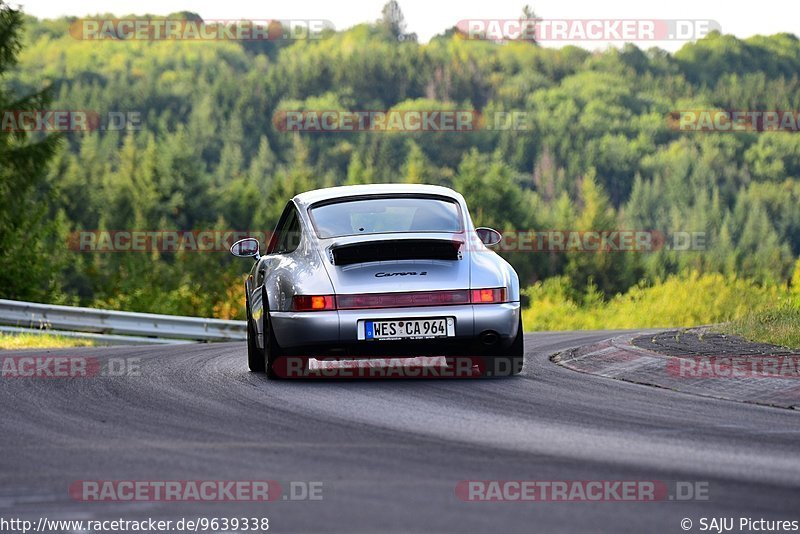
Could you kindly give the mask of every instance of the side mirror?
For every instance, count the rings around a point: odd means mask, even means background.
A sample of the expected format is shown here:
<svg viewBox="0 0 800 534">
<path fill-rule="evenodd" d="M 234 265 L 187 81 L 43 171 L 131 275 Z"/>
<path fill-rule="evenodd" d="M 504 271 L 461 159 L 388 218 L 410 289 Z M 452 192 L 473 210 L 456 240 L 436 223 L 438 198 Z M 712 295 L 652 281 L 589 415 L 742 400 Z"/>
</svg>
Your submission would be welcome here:
<svg viewBox="0 0 800 534">
<path fill-rule="evenodd" d="M 476 233 L 478 237 L 485 246 L 491 247 L 498 244 L 502 239 L 502 235 L 497 231 L 493 229 L 486 227 L 480 227 L 476 229 Z"/>
<path fill-rule="evenodd" d="M 231 255 L 238 257 L 251 257 L 257 260 L 260 258 L 259 249 L 259 241 L 254 238 L 246 238 L 235 242 L 230 249 Z"/>
</svg>

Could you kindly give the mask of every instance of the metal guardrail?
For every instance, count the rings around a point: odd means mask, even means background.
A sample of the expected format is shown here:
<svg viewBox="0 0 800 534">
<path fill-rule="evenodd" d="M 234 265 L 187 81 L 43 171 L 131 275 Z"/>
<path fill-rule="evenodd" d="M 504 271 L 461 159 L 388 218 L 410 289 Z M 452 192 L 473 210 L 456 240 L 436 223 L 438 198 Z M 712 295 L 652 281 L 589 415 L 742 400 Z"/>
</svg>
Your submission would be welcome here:
<svg viewBox="0 0 800 534">
<path fill-rule="evenodd" d="M 107 341 L 119 343 L 128 340 L 133 343 L 163 342 L 198 341 L 241 341 L 246 339 L 246 322 L 170 315 L 102 310 L 90 308 L 54 305 L 0 299 L 0 324 L 15 327 L 13 330 L 59 334 L 72 333 L 72 337 L 77 337 L 74 333 L 87 333 L 89 338 L 108 337 Z M 123 336 L 129 336 L 129 339 L 119 339 Z M 7 327 L 4 331 L 13 331 Z"/>
</svg>

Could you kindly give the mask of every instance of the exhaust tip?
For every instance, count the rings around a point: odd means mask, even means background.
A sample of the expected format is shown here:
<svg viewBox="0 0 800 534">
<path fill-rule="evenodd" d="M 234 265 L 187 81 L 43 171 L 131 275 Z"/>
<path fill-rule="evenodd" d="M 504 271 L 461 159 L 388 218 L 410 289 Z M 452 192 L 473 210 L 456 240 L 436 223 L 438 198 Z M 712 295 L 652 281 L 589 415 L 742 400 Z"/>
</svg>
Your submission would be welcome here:
<svg viewBox="0 0 800 534">
<path fill-rule="evenodd" d="M 496 332 L 492 331 L 484 331 L 480 336 L 481 341 L 484 346 L 491 346 L 495 344 L 499 340 L 499 336 Z"/>
</svg>

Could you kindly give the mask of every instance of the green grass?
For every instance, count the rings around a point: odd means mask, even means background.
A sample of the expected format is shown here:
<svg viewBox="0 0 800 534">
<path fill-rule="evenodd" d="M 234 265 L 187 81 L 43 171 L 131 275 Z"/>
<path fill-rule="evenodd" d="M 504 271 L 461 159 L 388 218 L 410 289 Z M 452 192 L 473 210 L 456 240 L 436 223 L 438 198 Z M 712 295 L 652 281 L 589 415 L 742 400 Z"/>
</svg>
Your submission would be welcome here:
<svg viewBox="0 0 800 534">
<path fill-rule="evenodd" d="M 800 295 L 791 292 L 785 287 L 775 285 L 763 286 L 751 280 L 717 274 L 700 274 L 692 272 L 671 276 L 661 282 L 650 285 L 641 284 L 606 301 L 596 294 L 591 294 L 581 302 L 571 301 L 565 280 L 557 277 L 548 279 L 525 290 L 531 303 L 523 312 L 524 327 L 526 331 L 676 327 L 686 327 L 730 322 L 742 319 L 752 313 L 771 309 L 792 301 L 800 301 Z"/>
<path fill-rule="evenodd" d="M 742 317 L 722 325 L 715 330 L 727 333 L 737 335 L 753 341 L 763 342 L 795 349 L 800 348 L 800 303 L 787 303 L 779 307 L 750 313 Z"/>
<path fill-rule="evenodd" d="M 41 348 L 60 348 L 83 347 L 94 346 L 94 341 L 54 335 L 42 334 L 0 334 L 0 349 L 7 350 Z"/>
</svg>

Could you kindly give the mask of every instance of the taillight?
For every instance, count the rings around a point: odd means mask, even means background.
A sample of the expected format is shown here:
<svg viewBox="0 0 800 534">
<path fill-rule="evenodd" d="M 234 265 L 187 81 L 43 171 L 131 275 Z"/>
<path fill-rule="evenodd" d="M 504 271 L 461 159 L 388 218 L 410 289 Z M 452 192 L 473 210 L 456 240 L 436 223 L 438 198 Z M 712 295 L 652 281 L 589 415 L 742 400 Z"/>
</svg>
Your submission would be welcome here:
<svg viewBox="0 0 800 534">
<path fill-rule="evenodd" d="M 332 295 L 323 295 L 319 296 L 309 295 L 295 295 L 293 298 L 293 311 L 318 311 L 335 310 L 336 306 L 334 298 Z"/>
<path fill-rule="evenodd" d="M 471 290 L 471 302 L 474 304 L 478 304 L 499 303 L 506 302 L 506 288 L 488 288 L 486 289 L 475 289 Z"/>
<path fill-rule="evenodd" d="M 469 292 L 465 290 L 441 290 L 435 291 L 362 294 L 336 295 L 336 301 L 338 309 L 358 309 L 404 307 L 414 307 L 444 305 L 469 304 Z"/>
<path fill-rule="evenodd" d="M 372 309 L 402 307 L 417 307 L 466 304 L 497 303 L 506 302 L 506 288 L 490 288 L 488 289 L 424 291 L 414 292 L 379 293 L 339 295 L 297 295 L 293 297 L 293 311 L 321 311 L 359 309 Z"/>
</svg>

